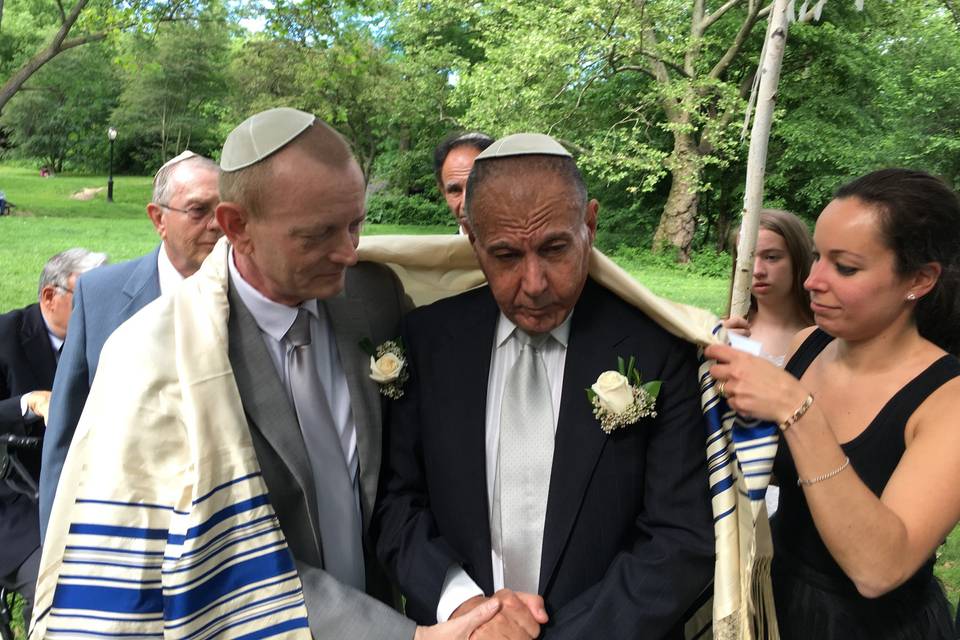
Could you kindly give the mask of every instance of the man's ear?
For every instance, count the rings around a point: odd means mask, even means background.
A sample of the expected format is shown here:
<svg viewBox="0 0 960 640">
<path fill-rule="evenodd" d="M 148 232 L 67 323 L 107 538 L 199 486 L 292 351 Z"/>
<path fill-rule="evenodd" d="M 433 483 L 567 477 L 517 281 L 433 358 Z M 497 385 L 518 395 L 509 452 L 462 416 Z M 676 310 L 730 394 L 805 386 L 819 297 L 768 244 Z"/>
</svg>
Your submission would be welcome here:
<svg viewBox="0 0 960 640">
<path fill-rule="evenodd" d="M 584 221 L 589 231 L 590 242 L 592 246 L 596 233 L 598 219 L 599 205 L 597 199 L 592 199 L 587 203 L 586 210 L 585 219 Z"/>
<path fill-rule="evenodd" d="M 46 284 L 41 290 L 39 297 L 41 308 L 48 310 L 53 300 L 59 293 L 57 287 L 51 284 Z"/>
<path fill-rule="evenodd" d="M 243 254 L 248 254 L 252 252 L 252 246 L 247 227 L 249 219 L 249 212 L 239 204 L 232 202 L 222 202 L 217 205 L 215 215 L 219 226 L 235 250 Z"/>
<path fill-rule="evenodd" d="M 165 217 L 163 208 L 152 202 L 147 205 L 147 213 L 157 232 L 162 238 L 165 238 Z"/>
</svg>

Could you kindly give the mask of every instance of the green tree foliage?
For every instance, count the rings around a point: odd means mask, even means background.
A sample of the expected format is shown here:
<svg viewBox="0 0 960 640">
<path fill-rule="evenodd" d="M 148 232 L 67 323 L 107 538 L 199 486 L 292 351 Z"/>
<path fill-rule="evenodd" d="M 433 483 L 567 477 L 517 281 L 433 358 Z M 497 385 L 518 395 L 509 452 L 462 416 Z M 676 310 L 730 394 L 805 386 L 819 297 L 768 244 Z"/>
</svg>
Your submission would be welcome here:
<svg viewBox="0 0 960 640">
<path fill-rule="evenodd" d="M 17 156 L 36 159 L 40 163 L 60 173 L 65 167 L 76 170 L 104 170 L 107 160 L 107 124 L 121 89 L 118 70 L 113 64 L 111 47 L 106 43 L 98 43 L 62 55 L 36 74 L 27 88 L 18 93 L 6 110 L 0 122 L 10 133 L 10 141 L 15 145 Z"/>
<path fill-rule="evenodd" d="M 222 144 L 220 124 L 225 108 L 224 104 L 228 91 L 226 71 L 230 41 L 230 32 L 221 11 L 211 10 L 199 19 L 161 25 L 154 34 L 142 34 L 131 37 L 128 43 L 125 86 L 113 117 L 127 167 L 134 170 L 151 173 L 166 160 L 188 148 L 204 155 L 215 155 Z"/>
<path fill-rule="evenodd" d="M 149 31 L 162 22 L 182 19 L 200 14 L 202 0 L 74 0 L 70 2 L 43 0 L 13 0 L 8 4 L 0 0 L 0 40 L 3 44 L 0 57 L 0 112 L 29 79 L 45 65 L 62 53 L 76 47 L 117 37 L 120 33 L 144 30 Z M 12 14 L 12 19 L 4 20 L 7 13 Z"/>
<path fill-rule="evenodd" d="M 865 14 L 834 14 L 821 26 L 798 25 L 790 31 L 778 104 L 778 119 L 773 128 L 767 183 L 768 199 L 813 219 L 826 204 L 835 188 L 849 179 L 873 169 L 886 166 L 909 166 L 937 173 L 956 186 L 960 183 L 960 81 L 960 29 L 940 3 L 929 0 L 868 5 Z"/>
</svg>

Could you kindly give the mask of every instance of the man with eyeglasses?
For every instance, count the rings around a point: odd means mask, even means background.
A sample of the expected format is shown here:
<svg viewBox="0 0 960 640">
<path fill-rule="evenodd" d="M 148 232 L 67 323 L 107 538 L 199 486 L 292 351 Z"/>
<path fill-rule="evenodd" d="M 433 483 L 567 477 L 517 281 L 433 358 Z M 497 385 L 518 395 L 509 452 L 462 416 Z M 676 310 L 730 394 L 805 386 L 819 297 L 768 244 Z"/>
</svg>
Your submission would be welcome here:
<svg viewBox="0 0 960 640">
<path fill-rule="evenodd" d="M 147 304 L 161 295 L 173 292 L 182 280 L 196 272 L 222 234 L 214 215 L 219 199 L 217 183 L 218 167 L 214 161 L 186 150 L 164 164 L 155 176 L 152 200 L 147 206 L 147 213 L 163 241 L 156 249 L 145 256 L 92 273 L 77 281 L 70 326 L 60 366 L 54 382 L 49 423 L 44 440 L 40 481 L 40 532 L 43 539 L 63 464 L 95 374 L 103 344 L 116 328 Z"/>
<path fill-rule="evenodd" d="M 38 436 L 42 433 L 58 358 L 68 327 L 72 294 L 78 275 L 103 264 L 107 258 L 105 254 L 93 253 L 81 248 L 72 248 L 53 256 L 44 266 L 38 288 L 38 302 L 0 315 L 0 435 Z M 0 586 L 21 594 L 25 601 L 24 620 L 29 621 L 40 556 L 37 505 L 32 496 L 40 470 L 40 455 L 24 452 L 17 456 L 23 477 L 6 476 L 0 471 Z M 0 470 L 5 466 L 0 459 Z"/>
</svg>

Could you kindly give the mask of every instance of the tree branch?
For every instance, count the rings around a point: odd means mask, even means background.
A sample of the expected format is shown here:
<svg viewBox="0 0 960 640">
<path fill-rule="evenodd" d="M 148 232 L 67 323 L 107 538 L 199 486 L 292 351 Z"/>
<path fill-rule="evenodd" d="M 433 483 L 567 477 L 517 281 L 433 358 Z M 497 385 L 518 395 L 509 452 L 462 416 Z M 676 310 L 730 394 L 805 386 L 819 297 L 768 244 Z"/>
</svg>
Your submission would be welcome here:
<svg viewBox="0 0 960 640">
<path fill-rule="evenodd" d="M 741 3 L 744 0 L 729 0 L 714 12 L 704 17 L 701 26 L 701 32 L 704 32 L 708 29 L 728 11 L 735 6 Z"/>
<path fill-rule="evenodd" d="M 62 23 L 66 21 L 66 15 L 62 2 L 62 0 L 57 0 L 57 5 L 60 16 L 61 22 Z"/>
<path fill-rule="evenodd" d="M 737 34 L 730 46 L 721 58 L 711 70 L 707 76 L 712 79 L 718 79 L 727 69 L 740 52 L 758 19 L 759 14 L 755 11 L 752 13 L 748 13 Z"/>
</svg>

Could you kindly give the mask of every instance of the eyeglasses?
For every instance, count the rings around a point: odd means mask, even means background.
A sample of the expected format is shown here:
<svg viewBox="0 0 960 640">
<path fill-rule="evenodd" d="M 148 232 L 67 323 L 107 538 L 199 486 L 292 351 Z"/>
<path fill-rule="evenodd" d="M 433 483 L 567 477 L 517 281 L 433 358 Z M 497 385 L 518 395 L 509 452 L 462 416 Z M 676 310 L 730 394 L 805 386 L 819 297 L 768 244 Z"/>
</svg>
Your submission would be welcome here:
<svg viewBox="0 0 960 640">
<path fill-rule="evenodd" d="M 65 293 L 73 294 L 74 292 L 75 291 L 71 288 L 62 285 L 56 284 L 52 285 L 61 290 Z"/>
<path fill-rule="evenodd" d="M 201 222 L 207 220 L 214 215 L 215 209 L 215 205 L 200 205 L 192 206 L 186 209 L 174 207 L 164 204 L 159 204 L 158 206 L 185 214 L 194 222 Z"/>
</svg>

